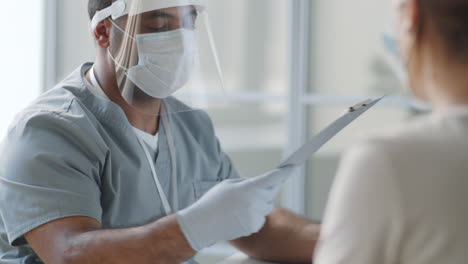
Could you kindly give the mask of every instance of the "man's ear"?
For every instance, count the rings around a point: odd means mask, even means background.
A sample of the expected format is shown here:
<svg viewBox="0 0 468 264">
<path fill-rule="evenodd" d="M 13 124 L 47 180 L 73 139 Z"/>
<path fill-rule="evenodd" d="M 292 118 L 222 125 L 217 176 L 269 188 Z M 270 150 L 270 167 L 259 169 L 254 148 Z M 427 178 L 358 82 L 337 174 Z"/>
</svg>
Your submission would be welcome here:
<svg viewBox="0 0 468 264">
<path fill-rule="evenodd" d="M 104 19 L 106 20 L 101 21 L 96 27 L 93 32 L 94 37 L 97 43 L 97 45 L 103 48 L 108 48 L 110 44 L 110 35 L 112 24 L 108 19 Z"/>
</svg>

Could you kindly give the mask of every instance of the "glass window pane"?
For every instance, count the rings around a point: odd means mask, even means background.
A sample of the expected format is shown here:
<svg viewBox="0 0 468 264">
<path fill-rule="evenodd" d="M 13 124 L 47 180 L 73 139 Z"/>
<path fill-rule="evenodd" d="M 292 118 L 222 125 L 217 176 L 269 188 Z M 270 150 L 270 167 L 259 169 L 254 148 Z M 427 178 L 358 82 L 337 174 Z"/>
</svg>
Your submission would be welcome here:
<svg viewBox="0 0 468 264">
<path fill-rule="evenodd" d="M 283 150 L 287 143 L 287 125 L 285 122 L 287 110 L 281 111 L 270 111 L 267 104 L 259 103 L 240 103 L 234 108 L 227 109 L 224 111 L 209 112 L 215 125 L 217 134 L 225 151 L 227 152 L 242 175 L 247 177 L 259 175 L 274 168 L 281 161 Z M 284 108 L 286 108 L 286 103 L 278 102 Z"/>
<path fill-rule="evenodd" d="M 381 33 L 390 26 L 391 0 L 362 0 L 348 1 L 328 0 L 326 1 L 313 1 L 313 14 L 311 19 L 313 34 L 312 63 L 312 87 L 310 92 L 339 95 L 360 96 L 371 94 L 381 94 L 387 92 L 398 91 L 399 85 L 395 75 L 383 56 L 383 45 L 381 39 Z"/>
<path fill-rule="evenodd" d="M 287 91 L 288 81 L 288 45 L 289 41 L 288 28 L 288 10 L 289 2 L 282 0 L 235 0 L 208 0 L 207 4 L 216 43 L 220 56 L 228 92 L 242 92 L 242 91 L 279 93 L 284 95 Z"/>
<path fill-rule="evenodd" d="M 289 55 L 288 44 L 288 10 L 289 2 L 282 0 L 235 0 L 208 0 L 208 8 L 215 40 L 220 58 L 226 84 L 226 91 L 232 103 L 224 108 L 208 111 L 214 123 L 223 148 L 228 153 L 243 176 L 254 176 L 271 169 L 280 161 L 283 149 L 287 143 L 287 129 L 285 120 L 287 116 L 287 97 L 289 80 L 288 59 Z"/>
</svg>

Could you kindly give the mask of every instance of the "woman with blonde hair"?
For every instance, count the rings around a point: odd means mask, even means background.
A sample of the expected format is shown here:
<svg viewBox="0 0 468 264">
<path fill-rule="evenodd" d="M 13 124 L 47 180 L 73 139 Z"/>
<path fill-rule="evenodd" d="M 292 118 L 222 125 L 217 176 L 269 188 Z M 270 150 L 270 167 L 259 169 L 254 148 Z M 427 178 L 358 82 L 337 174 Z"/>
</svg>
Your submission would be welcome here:
<svg viewBox="0 0 468 264">
<path fill-rule="evenodd" d="M 463 264 L 468 262 L 468 30 L 468 0 L 395 0 L 396 19 L 395 32 L 402 63 L 406 68 L 408 85 L 415 96 L 429 103 L 433 109 L 433 113 L 401 128 L 366 140 L 352 148 L 343 158 L 330 197 L 320 241 L 315 258 L 315 264 Z"/>
</svg>

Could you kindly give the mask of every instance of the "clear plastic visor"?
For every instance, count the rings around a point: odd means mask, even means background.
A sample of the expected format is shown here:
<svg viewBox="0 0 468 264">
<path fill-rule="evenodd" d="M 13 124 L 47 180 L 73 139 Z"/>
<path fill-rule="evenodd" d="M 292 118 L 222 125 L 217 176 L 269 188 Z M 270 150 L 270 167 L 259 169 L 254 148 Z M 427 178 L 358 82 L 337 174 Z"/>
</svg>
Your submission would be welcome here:
<svg viewBox="0 0 468 264">
<path fill-rule="evenodd" d="M 114 19 L 110 18 L 112 25 L 110 32 L 110 46 L 108 50 L 108 55 L 115 68 L 116 81 L 122 97 L 131 107 L 146 115 L 158 115 L 162 113 L 174 113 L 219 106 L 223 105 L 224 93 L 222 75 L 212 37 L 207 15 L 201 6 L 193 5 L 183 5 L 153 10 L 142 13 L 132 12 L 139 9 L 143 1 L 134 0 L 127 6 L 128 14 Z M 163 112 L 160 106 L 165 106 Z"/>
</svg>

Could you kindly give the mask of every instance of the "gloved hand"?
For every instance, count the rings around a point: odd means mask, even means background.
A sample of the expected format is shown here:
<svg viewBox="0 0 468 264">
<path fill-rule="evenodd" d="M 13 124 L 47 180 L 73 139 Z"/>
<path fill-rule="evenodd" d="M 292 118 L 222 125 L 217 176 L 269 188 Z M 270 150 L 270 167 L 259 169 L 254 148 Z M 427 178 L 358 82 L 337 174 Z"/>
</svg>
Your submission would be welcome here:
<svg viewBox="0 0 468 264">
<path fill-rule="evenodd" d="M 194 250 L 199 251 L 220 241 L 232 240 L 238 238 L 248 236 L 259 231 L 265 225 L 266 217 L 274 210 L 273 200 L 279 191 L 281 186 L 295 168 L 291 166 L 275 170 L 264 175 L 249 179 L 237 179 L 224 181 L 214 187 L 199 200 L 191 206 L 177 213 L 177 219 L 185 236 Z"/>
</svg>

